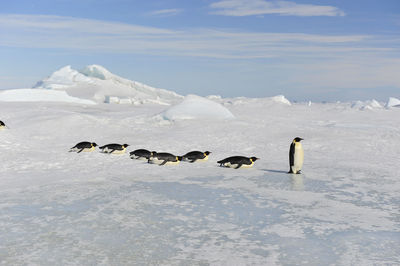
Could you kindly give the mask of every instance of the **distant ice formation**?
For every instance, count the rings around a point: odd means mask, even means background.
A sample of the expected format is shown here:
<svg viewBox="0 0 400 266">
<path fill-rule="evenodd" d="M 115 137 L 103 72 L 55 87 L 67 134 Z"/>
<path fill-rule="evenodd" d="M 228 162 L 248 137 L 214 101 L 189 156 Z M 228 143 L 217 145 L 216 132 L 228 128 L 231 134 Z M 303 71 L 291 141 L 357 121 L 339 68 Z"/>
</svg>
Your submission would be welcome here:
<svg viewBox="0 0 400 266">
<path fill-rule="evenodd" d="M 351 107 L 356 109 L 363 110 L 367 110 L 378 109 L 382 108 L 382 106 L 379 102 L 374 99 L 373 100 L 363 101 L 356 101 L 352 102 Z"/>
<path fill-rule="evenodd" d="M 392 97 L 390 97 L 386 105 L 384 106 L 387 108 L 396 107 L 400 107 L 400 100 L 396 98 Z"/>
<path fill-rule="evenodd" d="M 80 98 L 93 100 L 98 103 L 106 102 L 110 103 L 131 104 L 156 103 L 169 105 L 177 102 L 183 98 L 182 96 L 167 90 L 154 88 L 141 83 L 123 78 L 113 74 L 102 66 L 96 65 L 89 65 L 79 71 L 72 69 L 71 66 L 66 66 L 56 71 L 46 78 L 38 82 L 34 87 L 39 89 L 58 90 L 64 91 L 69 95 Z"/>
<path fill-rule="evenodd" d="M 195 95 L 187 95 L 181 103 L 175 105 L 169 108 L 160 114 L 163 119 L 170 120 L 200 119 L 222 120 L 227 119 L 233 119 L 234 115 L 225 107 L 218 103 L 206 98 Z"/>
<path fill-rule="evenodd" d="M 277 102 L 282 103 L 287 105 L 291 105 L 291 102 L 283 95 L 278 95 L 270 98 L 275 102 Z"/>
</svg>

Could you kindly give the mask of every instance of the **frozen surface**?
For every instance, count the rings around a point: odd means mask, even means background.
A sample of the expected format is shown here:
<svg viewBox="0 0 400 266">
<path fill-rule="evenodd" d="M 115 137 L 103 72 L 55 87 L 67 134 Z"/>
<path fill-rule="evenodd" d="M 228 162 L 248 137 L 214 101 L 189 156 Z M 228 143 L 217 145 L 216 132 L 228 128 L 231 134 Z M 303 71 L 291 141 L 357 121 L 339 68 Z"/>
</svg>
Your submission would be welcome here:
<svg viewBox="0 0 400 266">
<path fill-rule="evenodd" d="M 218 103 L 206 98 L 195 95 L 187 95 L 183 101 L 179 103 L 168 108 L 160 114 L 161 117 L 168 120 L 178 120 L 193 119 L 218 120 L 233 119 L 234 115 L 225 107 Z"/>
<path fill-rule="evenodd" d="M 223 99 L 214 97 L 237 118 L 228 120 L 188 120 L 162 121 L 154 117 L 166 108 L 158 104 L 130 105 L 74 105 L 62 103 L 19 103 L 1 102 L 0 107 L 1 119 L 11 128 L 0 131 L 0 264 L 5 265 L 276 265 L 400 265 L 400 170 L 398 166 L 400 145 L 400 108 L 361 111 L 350 104 L 283 104 L 270 99 Z M 76 154 L 67 152 L 76 142 L 94 141 L 101 145 L 109 143 L 129 143 L 129 150 L 141 148 L 183 154 L 191 150 L 210 150 L 212 154 L 207 162 L 164 167 L 130 159 L 128 155 L 113 156 L 97 152 Z M 289 143 L 296 136 L 304 137 L 305 161 L 302 175 L 287 175 Z M 256 156 L 260 158 L 252 169 L 227 169 L 218 167 L 216 161 L 231 155 Z"/>
</svg>

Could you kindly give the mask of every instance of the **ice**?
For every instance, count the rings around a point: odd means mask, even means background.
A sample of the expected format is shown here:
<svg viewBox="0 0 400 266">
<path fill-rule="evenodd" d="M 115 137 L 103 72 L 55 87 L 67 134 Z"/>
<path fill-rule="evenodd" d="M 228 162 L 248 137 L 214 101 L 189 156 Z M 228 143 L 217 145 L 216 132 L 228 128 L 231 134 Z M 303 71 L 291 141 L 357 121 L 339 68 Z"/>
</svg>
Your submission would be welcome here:
<svg viewBox="0 0 400 266">
<path fill-rule="evenodd" d="M 10 127 L 0 131 L 0 264 L 5 265 L 370 265 L 398 265 L 400 261 L 400 169 L 398 165 L 400 130 L 399 108 L 376 108 L 369 112 L 350 108 L 351 103 L 284 103 L 271 97 L 259 99 L 210 97 L 212 100 L 190 95 L 185 100 L 201 107 L 200 116 L 192 105 L 171 106 L 177 117 L 190 115 L 192 119 L 161 122 L 153 117 L 163 112 L 167 106 L 152 103 L 119 105 L 100 103 L 93 105 L 59 102 L 0 102 L 0 118 Z M 112 143 L 129 143 L 128 152 L 140 148 L 182 155 L 191 150 L 212 151 L 208 161 L 200 163 L 183 162 L 175 166 L 150 165 L 143 161 L 130 159 L 128 155 L 112 156 L 95 151 L 91 153 L 70 153 L 68 149 L 81 141 L 91 141 L 101 145 Z M 287 175 L 289 146 L 293 138 L 302 136 L 305 155 L 303 175 Z M 227 169 L 218 166 L 217 161 L 232 155 L 255 156 L 260 158 L 251 169 Z M 236 119 L 210 119 L 222 110 L 234 114 Z M 46 90 L 51 93 L 63 91 Z"/>
<path fill-rule="evenodd" d="M 154 88 L 138 82 L 129 80 L 118 76 L 112 73 L 102 66 L 96 65 L 89 65 L 79 71 L 72 69 L 71 66 L 66 66 L 54 72 L 48 77 L 37 83 L 34 87 L 39 89 L 60 90 L 65 91 L 68 95 L 79 98 L 91 100 L 100 103 L 107 102 L 108 97 L 114 97 L 124 99 L 128 99 L 123 103 L 128 103 L 141 104 L 150 102 L 165 105 L 173 104 L 180 101 L 183 97 L 172 91 L 162 89 Z M 113 101 L 108 102 L 113 104 Z"/>
<path fill-rule="evenodd" d="M 164 119 L 171 120 L 201 119 L 214 120 L 218 120 L 233 119 L 234 115 L 226 108 L 220 104 L 209 99 L 200 96 L 194 95 L 189 95 L 180 103 L 170 107 L 160 114 Z"/>
<path fill-rule="evenodd" d="M 385 107 L 387 108 L 396 107 L 400 107 L 400 100 L 396 98 L 392 97 L 390 97 Z"/>
<path fill-rule="evenodd" d="M 13 90 L 5 90 L 0 93 L 0 101 L 7 102 L 60 102 L 82 104 L 89 104 L 91 105 L 96 103 L 92 101 L 69 96 L 65 91 L 60 91 L 40 89 L 15 89 Z"/>
<path fill-rule="evenodd" d="M 382 108 L 382 106 L 379 102 L 374 99 L 373 100 L 363 101 L 354 101 L 351 106 L 353 108 L 361 110 L 370 110 Z"/>
</svg>

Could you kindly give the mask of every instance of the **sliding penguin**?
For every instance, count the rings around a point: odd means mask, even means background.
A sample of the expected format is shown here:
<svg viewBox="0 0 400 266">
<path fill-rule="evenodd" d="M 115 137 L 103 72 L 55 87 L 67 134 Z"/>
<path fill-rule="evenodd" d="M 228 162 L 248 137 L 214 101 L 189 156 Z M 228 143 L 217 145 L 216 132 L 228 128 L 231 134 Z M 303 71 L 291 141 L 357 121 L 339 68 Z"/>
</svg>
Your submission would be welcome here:
<svg viewBox="0 0 400 266">
<path fill-rule="evenodd" d="M 170 165 L 175 164 L 179 164 L 179 162 L 183 160 L 182 156 L 176 156 L 172 154 L 168 153 L 158 153 L 154 152 L 152 156 L 151 155 L 147 163 L 162 165 L 166 165 L 166 164 Z"/>
<path fill-rule="evenodd" d="M 102 150 L 100 151 L 104 153 L 117 154 L 122 154 L 126 152 L 126 148 L 130 145 L 126 144 L 122 144 L 124 145 L 118 144 L 109 144 L 105 145 L 98 148 Z"/>
<path fill-rule="evenodd" d="M 289 163 L 290 169 L 288 173 L 299 174 L 300 174 L 304 159 L 304 151 L 301 143 L 299 142 L 304 139 L 297 137 L 292 141 L 292 142 L 290 146 L 289 155 Z"/>
<path fill-rule="evenodd" d="M 228 167 L 237 169 L 240 168 L 248 168 L 252 167 L 255 161 L 259 159 L 260 158 L 254 157 L 234 156 L 224 159 L 217 162 L 218 164 L 219 162 L 220 166 Z"/>
<path fill-rule="evenodd" d="M 96 146 L 99 146 L 95 143 L 93 142 L 89 142 L 85 141 L 77 144 L 73 147 L 71 148 L 69 152 L 75 152 L 79 153 L 83 151 L 84 152 L 90 152 L 94 151 Z"/>
<path fill-rule="evenodd" d="M 132 159 L 136 159 L 149 160 L 150 157 L 155 153 L 156 153 L 155 151 L 151 152 L 145 149 L 137 149 L 137 150 L 130 152 L 130 158 Z"/>
<path fill-rule="evenodd" d="M 188 161 L 191 163 L 198 161 L 204 161 L 208 160 L 208 155 L 212 152 L 207 151 L 203 152 L 199 151 L 192 151 L 182 156 L 184 161 Z"/>
<path fill-rule="evenodd" d="M 0 130 L 2 130 L 6 128 L 8 128 L 3 121 L 0 120 Z"/>
</svg>

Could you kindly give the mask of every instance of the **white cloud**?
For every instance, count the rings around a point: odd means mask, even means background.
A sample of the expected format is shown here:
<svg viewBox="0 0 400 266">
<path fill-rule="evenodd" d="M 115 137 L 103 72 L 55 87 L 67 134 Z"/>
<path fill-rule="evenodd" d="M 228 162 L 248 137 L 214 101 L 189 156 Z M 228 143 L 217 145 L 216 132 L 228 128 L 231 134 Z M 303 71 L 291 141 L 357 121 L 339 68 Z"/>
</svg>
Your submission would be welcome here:
<svg viewBox="0 0 400 266">
<path fill-rule="evenodd" d="M 10 15 L 0 15 L 0 46 L 27 48 L 49 48 L 81 54 L 94 53 L 156 55 L 179 57 L 198 57 L 218 59 L 229 64 L 240 61 L 244 68 L 254 67 L 258 69 L 268 68 L 288 75 L 285 81 L 292 87 L 311 86 L 318 87 L 329 84 L 333 87 L 343 87 L 400 86 L 398 71 L 400 67 L 399 50 L 396 45 L 398 36 L 338 35 L 331 35 L 292 33 L 272 33 L 209 29 L 172 30 L 152 27 L 147 27 L 121 23 L 58 16 Z"/>
<path fill-rule="evenodd" d="M 174 16 L 179 14 L 183 12 L 183 10 L 181 9 L 161 9 L 163 10 L 158 10 L 150 12 L 149 15 L 154 16 L 163 16 L 165 17 L 170 16 Z"/>
<path fill-rule="evenodd" d="M 228 16 L 249 16 L 256 15 L 275 14 L 293 16 L 345 16 L 344 12 L 337 8 L 332 6 L 328 6 L 305 4 L 299 4 L 289 1 L 276 1 L 254 0 L 224 0 L 210 4 L 210 8 L 215 9 L 210 13 L 212 14 Z"/>
<path fill-rule="evenodd" d="M 55 48 L 99 52 L 122 53 L 135 53 L 159 55 L 190 56 L 221 58 L 263 58 L 297 56 L 317 57 L 324 56 L 333 57 L 352 52 L 375 52 L 385 49 L 363 45 L 373 37 L 362 35 L 328 35 L 293 33 L 264 33 L 209 29 L 173 30 L 151 27 L 140 26 L 122 23 L 58 16 L 32 15 L 0 15 L 0 45 L 14 47 L 41 48 Z"/>
</svg>

